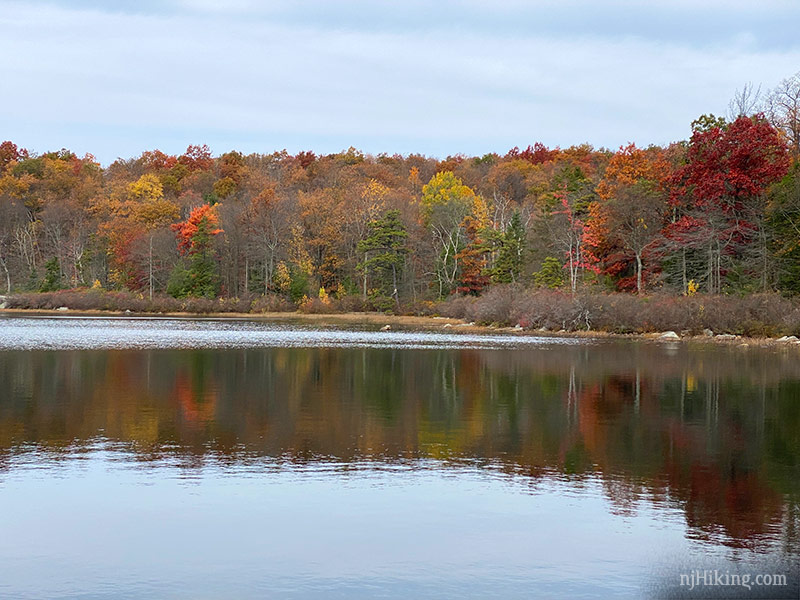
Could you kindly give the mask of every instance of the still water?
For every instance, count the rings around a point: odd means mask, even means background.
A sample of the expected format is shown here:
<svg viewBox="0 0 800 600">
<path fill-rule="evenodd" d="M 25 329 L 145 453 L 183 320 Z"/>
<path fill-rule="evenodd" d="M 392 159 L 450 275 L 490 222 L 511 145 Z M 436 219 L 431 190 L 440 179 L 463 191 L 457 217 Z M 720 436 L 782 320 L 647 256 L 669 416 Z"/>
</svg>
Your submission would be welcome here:
<svg viewBox="0 0 800 600">
<path fill-rule="evenodd" d="M 0 598 L 116 598 L 701 597 L 800 598 L 800 353 L 793 349 L 765 350 L 632 341 L 584 341 L 442 333 L 314 330 L 298 325 L 216 320 L 0 318 Z M 715 569 L 722 574 L 784 574 L 786 586 L 710 586 L 689 590 L 679 575 Z"/>
</svg>

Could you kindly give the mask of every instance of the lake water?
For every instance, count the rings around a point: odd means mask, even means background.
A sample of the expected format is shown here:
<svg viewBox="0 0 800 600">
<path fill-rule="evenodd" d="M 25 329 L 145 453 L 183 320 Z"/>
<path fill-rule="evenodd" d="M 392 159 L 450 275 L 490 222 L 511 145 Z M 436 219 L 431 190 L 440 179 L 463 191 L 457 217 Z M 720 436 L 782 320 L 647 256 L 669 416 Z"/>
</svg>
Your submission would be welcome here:
<svg viewBox="0 0 800 600">
<path fill-rule="evenodd" d="M 800 354 L 795 349 L 767 350 L 620 340 L 582 341 L 517 336 L 336 330 L 250 321 L 0 317 L 0 598 L 411 598 L 800 597 Z M 749 585 L 691 586 L 680 577 L 715 570 L 721 576 L 751 576 Z M 754 585 L 756 575 L 786 575 L 786 586 Z"/>
</svg>

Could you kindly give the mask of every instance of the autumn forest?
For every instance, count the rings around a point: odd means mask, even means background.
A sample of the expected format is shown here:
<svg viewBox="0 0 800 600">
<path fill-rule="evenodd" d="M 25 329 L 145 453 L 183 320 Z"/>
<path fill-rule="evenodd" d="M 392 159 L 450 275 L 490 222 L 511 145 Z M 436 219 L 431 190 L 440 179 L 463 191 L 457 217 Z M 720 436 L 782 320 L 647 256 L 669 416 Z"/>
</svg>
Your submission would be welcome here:
<svg viewBox="0 0 800 600">
<path fill-rule="evenodd" d="M 67 149 L 38 154 L 8 140 L 0 145 L 0 282 L 8 294 L 80 289 L 133 294 L 151 303 L 161 298 L 221 298 L 263 308 L 296 307 L 311 303 L 339 303 L 344 309 L 403 310 L 457 295 L 478 296 L 497 285 L 560 289 L 565 296 L 583 292 L 675 295 L 780 293 L 789 297 L 800 292 L 800 72 L 770 92 L 756 107 L 747 88 L 736 96 L 726 119 L 705 114 L 693 122 L 690 140 L 643 148 L 632 143 L 613 150 L 582 145 L 549 148 L 540 143 L 477 157 L 455 155 L 442 160 L 419 155 L 367 155 L 354 148 L 324 157 L 311 152 L 244 155 L 234 150 L 215 157 L 206 145 L 193 145 L 177 156 L 154 150 L 102 167 L 91 155 L 79 156 Z"/>
</svg>

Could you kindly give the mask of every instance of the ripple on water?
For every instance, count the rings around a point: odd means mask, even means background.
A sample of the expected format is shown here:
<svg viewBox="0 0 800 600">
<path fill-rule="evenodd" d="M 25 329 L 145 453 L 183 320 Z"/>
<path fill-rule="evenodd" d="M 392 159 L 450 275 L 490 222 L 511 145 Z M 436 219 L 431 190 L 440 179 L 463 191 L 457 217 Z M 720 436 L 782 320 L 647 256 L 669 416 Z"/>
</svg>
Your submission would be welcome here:
<svg viewBox="0 0 800 600">
<path fill-rule="evenodd" d="M 484 335 L 404 331 L 363 331 L 328 329 L 314 329 L 245 320 L 233 320 L 154 318 L 108 318 L 74 317 L 25 318 L 0 318 L 0 350 L 148 349 L 296 347 L 340 347 L 426 349 L 450 349 L 468 347 L 492 349 L 559 344 L 586 343 L 579 340 L 530 336 L 488 334 Z"/>
</svg>

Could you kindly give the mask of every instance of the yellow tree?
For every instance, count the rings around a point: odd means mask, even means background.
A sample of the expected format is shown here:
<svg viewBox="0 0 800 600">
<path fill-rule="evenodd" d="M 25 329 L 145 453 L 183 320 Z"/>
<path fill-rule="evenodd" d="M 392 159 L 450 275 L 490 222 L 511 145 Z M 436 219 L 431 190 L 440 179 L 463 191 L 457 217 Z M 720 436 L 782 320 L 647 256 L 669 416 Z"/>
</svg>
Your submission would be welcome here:
<svg viewBox="0 0 800 600">
<path fill-rule="evenodd" d="M 459 260 L 457 256 L 463 244 L 464 229 L 463 225 L 465 217 L 471 212 L 475 201 L 475 193 L 450 171 L 443 171 L 434 175 L 422 189 L 421 214 L 424 225 L 431 231 L 437 256 L 436 272 L 440 297 L 454 288 L 458 277 Z"/>
<path fill-rule="evenodd" d="M 130 214 L 135 223 L 143 227 L 148 236 L 148 276 L 149 296 L 152 301 L 154 284 L 153 269 L 153 241 L 154 233 L 160 228 L 176 221 L 179 216 L 179 208 L 173 201 L 164 198 L 163 187 L 158 177 L 152 174 L 145 174 L 128 186 L 128 195 L 131 203 Z"/>
</svg>

